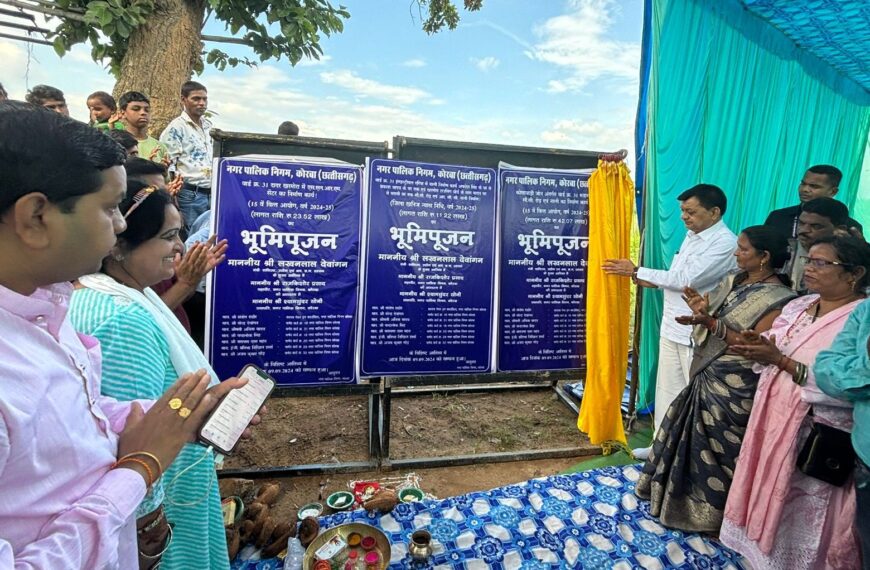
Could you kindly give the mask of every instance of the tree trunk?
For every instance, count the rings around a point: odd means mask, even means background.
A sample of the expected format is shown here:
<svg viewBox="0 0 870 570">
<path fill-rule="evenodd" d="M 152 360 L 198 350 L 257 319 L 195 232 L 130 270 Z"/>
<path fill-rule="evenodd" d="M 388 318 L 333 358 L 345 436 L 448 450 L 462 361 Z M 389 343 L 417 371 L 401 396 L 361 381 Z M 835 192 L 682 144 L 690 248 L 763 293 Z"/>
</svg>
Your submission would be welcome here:
<svg viewBox="0 0 870 570">
<path fill-rule="evenodd" d="M 125 92 L 131 90 L 140 91 L 149 97 L 152 110 L 151 135 L 157 137 L 170 121 L 180 113 L 180 87 L 186 81 L 190 80 L 193 70 L 200 62 L 203 45 L 201 39 L 206 0 L 157 0 L 155 11 L 149 18 L 146 24 L 138 28 L 131 34 L 128 49 L 121 63 L 119 77 L 114 89 L 116 99 Z"/>
</svg>

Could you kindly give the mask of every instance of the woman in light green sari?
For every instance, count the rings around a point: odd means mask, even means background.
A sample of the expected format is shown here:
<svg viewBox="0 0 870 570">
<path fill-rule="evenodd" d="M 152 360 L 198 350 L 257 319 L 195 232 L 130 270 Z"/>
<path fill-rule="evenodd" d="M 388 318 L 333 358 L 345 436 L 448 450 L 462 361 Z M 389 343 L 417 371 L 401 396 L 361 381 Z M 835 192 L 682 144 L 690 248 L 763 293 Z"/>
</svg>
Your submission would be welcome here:
<svg viewBox="0 0 870 570">
<path fill-rule="evenodd" d="M 735 254 L 740 272 L 727 277 L 711 292 L 703 297 L 690 288 L 686 289 L 684 298 L 693 311 L 693 315 L 676 319 L 682 324 L 696 325 L 693 337 L 695 348 L 690 375 L 692 380 L 671 405 L 654 440 L 652 450 L 637 486 L 637 496 L 651 500 L 651 512 L 667 526 L 687 531 L 717 533 L 720 527 L 728 491 L 752 405 L 758 374 L 752 370 L 753 362 L 728 350 L 730 345 L 741 342 L 740 332 L 752 329 L 759 332 L 769 329 L 780 309 L 796 295 L 776 272 L 788 258 L 787 241 L 766 226 L 752 226 L 741 232 Z"/>
</svg>

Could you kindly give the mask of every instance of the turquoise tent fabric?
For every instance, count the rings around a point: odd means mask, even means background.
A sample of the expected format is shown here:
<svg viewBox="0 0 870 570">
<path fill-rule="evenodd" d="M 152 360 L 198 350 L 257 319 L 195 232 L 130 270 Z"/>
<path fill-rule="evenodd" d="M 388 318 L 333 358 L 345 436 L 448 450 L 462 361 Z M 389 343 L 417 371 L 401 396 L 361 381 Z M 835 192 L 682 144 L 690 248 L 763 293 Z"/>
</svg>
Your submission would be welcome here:
<svg viewBox="0 0 870 570">
<path fill-rule="evenodd" d="M 870 4 L 865 0 L 741 0 L 742 4 L 751 12 L 763 19 L 783 33 L 802 50 L 815 56 L 826 64 L 870 91 L 870 38 Z"/>
<path fill-rule="evenodd" d="M 735 232 L 746 226 L 762 223 L 770 210 L 795 204 L 798 183 L 807 166 L 819 163 L 835 164 L 845 172 L 838 197 L 854 209 L 870 122 L 870 92 L 815 56 L 799 49 L 789 38 L 735 0 L 709 2 L 702 0 L 653 0 L 651 69 L 648 110 L 644 266 L 666 268 L 685 234 L 676 195 L 699 182 L 716 184 L 725 190 L 729 200 L 725 221 Z M 653 402 L 662 298 L 660 292 L 645 289 L 641 333 L 639 407 Z"/>
<path fill-rule="evenodd" d="M 861 223 L 863 227 L 870 228 L 870 138 L 869 136 L 865 149 L 864 162 L 857 196 L 852 216 Z M 868 235 L 870 235 L 870 231 L 867 231 Z"/>
</svg>

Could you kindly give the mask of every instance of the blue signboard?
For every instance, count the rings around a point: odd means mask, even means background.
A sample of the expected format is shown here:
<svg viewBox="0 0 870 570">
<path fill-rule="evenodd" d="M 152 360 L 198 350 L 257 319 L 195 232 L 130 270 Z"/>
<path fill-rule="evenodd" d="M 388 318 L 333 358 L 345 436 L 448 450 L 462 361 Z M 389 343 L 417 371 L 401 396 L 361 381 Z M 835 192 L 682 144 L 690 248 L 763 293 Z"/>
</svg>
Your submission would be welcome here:
<svg viewBox="0 0 870 570">
<path fill-rule="evenodd" d="M 355 313 L 356 309 L 361 209 L 361 167 L 341 163 L 299 162 L 289 159 L 256 156 L 218 160 L 214 223 L 218 237 L 229 239 L 228 259 L 214 271 L 209 291 L 207 355 L 219 377 L 233 376 L 247 363 L 255 363 L 274 376 L 280 384 L 315 385 L 354 382 Z"/>
<path fill-rule="evenodd" d="M 498 366 L 499 371 L 526 371 L 582 368 L 585 364 L 585 306 L 589 211 L 588 192 L 588 172 L 500 168 L 501 241 L 500 256 Z"/>
<path fill-rule="evenodd" d="M 487 372 L 492 370 L 495 226 L 495 171 L 489 169 L 376 159 L 370 162 L 367 173 L 366 258 L 364 270 L 362 304 L 361 375 L 384 375 Z"/>
</svg>

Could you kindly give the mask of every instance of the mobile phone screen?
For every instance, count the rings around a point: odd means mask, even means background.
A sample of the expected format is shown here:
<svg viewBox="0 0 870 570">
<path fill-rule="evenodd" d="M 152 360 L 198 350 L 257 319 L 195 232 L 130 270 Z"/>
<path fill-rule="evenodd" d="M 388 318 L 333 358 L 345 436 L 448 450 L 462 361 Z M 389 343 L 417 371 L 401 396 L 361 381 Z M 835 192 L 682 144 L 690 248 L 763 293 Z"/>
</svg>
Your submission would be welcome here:
<svg viewBox="0 0 870 570">
<path fill-rule="evenodd" d="M 216 448 L 220 452 L 229 453 L 236 444 L 247 426 L 273 390 L 275 382 L 270 376 L 255 366 L 247 365 L 239 376 L 248 380 L 247 384 L 241 388 L 233 390 L 227 394 L 207 420 L 200 432 L 200 439 Z"/>
</svg>

